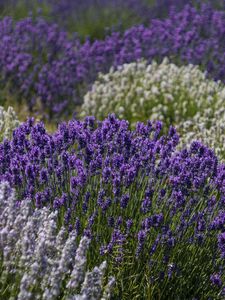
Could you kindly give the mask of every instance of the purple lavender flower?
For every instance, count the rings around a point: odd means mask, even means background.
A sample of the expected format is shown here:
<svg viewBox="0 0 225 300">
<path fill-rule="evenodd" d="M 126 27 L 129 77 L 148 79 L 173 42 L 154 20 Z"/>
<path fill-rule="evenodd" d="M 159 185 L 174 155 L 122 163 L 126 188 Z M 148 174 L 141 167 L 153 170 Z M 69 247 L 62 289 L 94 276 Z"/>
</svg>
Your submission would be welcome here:
<svg viewBox="0 0 225 300">
<path fill-rule="evenodd" d="M 143 248 L 143 247 L 147 234 L 145 230 L 140 230 L 138 233 L 138 243 L 136 251 L 136 256 L 137 258 L 140 254 Z"/>
<path fill-rule="evenodd" d="M 120 202 L 121 207 L 125 209 L 127 207 L 129 200 L 130 199 L 129 194 L 126 194 L 122 196 Z"/>
<path fill-rule="evenodd" d="M 225 232 L 218 235 L 218 245 L 220 250 L 221 256 L 224 260 L 225 258 Z"/>
<path fill-rule="evenodd" d="M 211 225 L 212 230 L 213 229 L 225 231 L 225 213 L 224 211 L 220 211 L 213 221 Z"/>
<path fill-rule="evenodd" d="M 79 234 L 81 230 L 81 224 L 79 218 L 76 218 L 75 224 L 75 228 L 78 235 Z"/>
<path fill-rule="evenodd" d="M 133 220 L 132 219 L 128 219 L 126 222 L 127 229 L 127 233 L 129 233 L 133 224 Z"/>
<path fill-rule="evenodd" d="M 212 284 L 216 286 L 221 287 L 222 283 L 221 276 L 218 274 L 214 274 L 210 276 L 210 280 Z"/>
</svg>

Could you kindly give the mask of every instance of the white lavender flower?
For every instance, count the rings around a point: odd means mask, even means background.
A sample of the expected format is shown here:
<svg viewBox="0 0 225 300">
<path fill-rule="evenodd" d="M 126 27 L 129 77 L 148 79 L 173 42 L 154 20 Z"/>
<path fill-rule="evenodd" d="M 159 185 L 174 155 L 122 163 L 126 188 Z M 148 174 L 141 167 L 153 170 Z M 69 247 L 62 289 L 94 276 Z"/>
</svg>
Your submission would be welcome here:
<svg viewBox="0 0 225 300">
<path fill-rule="evenodd" d="M 81 240 L 78 248 L 76 254 L 75 261 L 75 265 L 71 274 L 71 277 L 68 283 L 67 284 L 67 288 L 71 290 L 71 291 L 76 290 L 76 288 L 81 284 L 79 283 L 83 282 L 84 276 L 85 275 L 84 272 L 86 265 L 86 255 L 88 248 L 89 244 L 89 240 L 86 236 L 81 239 Z"/>
<path fill-rule="evenodd" d="M 57 212 L 51 212 L 50 208 L 33 209 L 32 202 L 28 200 L 18 202 L 13 192 L 10 188 L 8 184 L 4 182 L 0 184 L 0 263 L 1 267 L 0 274 L 0 299 L 2 299 L 4 291 L 4 299 L 32 300 L 32 299 L 55 300 L 62 296 L 65 299 L 100 299 L 102 295 L 111 293 L 112 286 L 108 289 L 110 283 L 104 287 L 103 278 L 106 266 L 104 262 L 99 268 L 96 266 L 92 272 L 86 272 L 86 256 L 90 241 L 86 236 L 82 238 L 77 249 L 76 231 L 68 232 L 65 227 L 57 228 Z"/>
<path fill-rule="evenodd" d="M 9 139 L 12 135 L 13 130 L 18 126 L 20 122 L 19 122 L 16 114 L 12 107 L 8 107 L 8 109 L 6 110 L 2 107 L 0 105 L 0 140 L 1 142 L 4 138 L 8 138 Z"/>
<path fill-rule="evenodd" d="M 81 290 L 81 294 L 86 296 L 88 300 L 89 299 L 92 300 L 96 299 L 100 299 L 102 292 L 103 277 L 105 272 L 106 266 L 106 262 L 104 262 L 99 266 L 101 267 L 95 267 L 93 271 L 91 272 L 87 272 L 85 276 L 85 279 L 82 286 Z"/>
<path fill-rule="evenodd" d="M 154 62 L 150 65 L 144 60 L 120 66 L 115 70 L 113 69 L 106 75 L 100 74 L 97 81 L 93 85 L 91 90 L 84 96 L 84 103 L 82 107 L 83 115 L 94 115 L 99 118 L 103 118 L 113 111 L 122 118 L 126 118 L 134 122 L 149 119 L 160 119 L 169 124 L 174 123 L 176 124 L 194 116 L 199 110 L 203 111 L 209 107 L 214 111 L 217 100 L 222 92 L 223 87 L 219 82 L 215 82 L 206 78 L 206 74 L 201 71 L 198 66 L 189 65 L 179 67 L 169 62 L 167 58 L 160 64 Z"/>
<path fill-rule="evenodd" d="M 70 273 L 70 269 L 74 264 L 74 259 L 76 252 L 76 231 L 72 231 L 69 236 L 69 237 L 66 242 L 64 247 L 61 252 L 61 256 L 57 262 L 53 265 L 51 273 L 49 277 L 49 281 L 48 288 L 44 291 L 43 296 L 43 300 L 47 300 L 56 299 L 60 294 L 62 283 L 67 275 Z"/>
<path fill-rule="evenodd" d="M 202 142 L 209 147 L 213 149 L 220 159 L 225 159 L 225 106 L 221 104 L 221 108 L 216 111 L 213 116 L 209 117 L 205 116 L 202 116 L 198 113 L 193 119 L 183 123 L 181 127 L 182 133 L 180 143 L 180 147 L 183 147 L 185 145 L 190 145 L 193 140 L 198 140 Z"/>
<path fill-rule="evenodd" d="M 104 286 L 103 281 L 104 281 L 104 277 L 107 266 L 106 262 L 103 262 L 99 267 L 95 267 L 92 272 L 86 272 L 84 281 L 82 285 L 80 294 L 78 295 L 73 295 L 71 294 L 67 296 L 65 300 L 98 300 L 96 299 L 106 300 L 110 299 L 111 293 L 113 289 L 115 282 L 115 281 L 114 277 L 110 277 L 108 282 L 103 291 L 102 287 Z"/>
</svg>

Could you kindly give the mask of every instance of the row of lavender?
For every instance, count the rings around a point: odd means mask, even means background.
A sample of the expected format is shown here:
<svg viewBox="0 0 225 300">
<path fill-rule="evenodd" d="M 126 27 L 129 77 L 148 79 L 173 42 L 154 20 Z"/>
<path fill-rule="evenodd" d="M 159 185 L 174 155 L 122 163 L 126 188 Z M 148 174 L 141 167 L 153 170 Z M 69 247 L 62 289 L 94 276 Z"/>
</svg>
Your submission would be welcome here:
<svg viewBox="0 0 225 300">
<path fill-rule="evenodd" d="M 15 19 L 20 19 L 25 17 L 29 14 L 34 16 L 41 15 L 47 19 L 57 23 L 69 32 L 76 32 L 82 37 L 90 36 L 91 39 L 98 38 L 102 38 L 109 32 L 115 30 L 123 30 L 137 24 L 148 24 L 150 19 L 167 17 L 172 9 L 178 12 L 187 4 L 193 5 L 198 9 L 202 3 L 207 3 L 218 9 L 225 9 L 225 4 L 223 0 L 156 0 L 128 0 L 124 1 L 120 0 L 85 0 L 81 1 L 63 0 L 35 0 L 31 1 L 27 0 L 1 0 L 0 5 L 1 15 L 11 15 Z"/>
<path fill-rule="evenodd" d="M 113 114 L 102 122 L 97 121 L 91 116 L 82 121 L 72 121 L 60 125 L 58 130 L 52 134 L 47 133 L 42 123 L 33 124 L 33 120 L 29 120 L 16 129 L 11 140 L 4 140 L 0 147 L 0 179 L 7 182 L 16 190 L 17 207 L 24 206 L 24 199 L 30 199 L 33 207 L 41 210 L 45 207 L 58 212 L 57 224 L 59 229 L 63 224 L 67 231 L 76 234 L 78 239 L 84 235 L 91 241 L 87 256 L 87 266 L 89 270 L 105 260 L 108 266 L 105 280 L 110 276 L 114 276 L 116 280 L 114 291 L 115 298 L 132 299 L 136 297 L 154 299 L 161 297 L 163 299 L 200 299 L 204 298 L 223 299 L 225 283 L 224 271 L 225 247 L 225 164 L 218 161 L 213 151 L 198 142 L 193 142 L 190 147 L 180 150 L 176 149 L 179 138 L 174 128 L 170 127 L 168 133 L 163 135 L 162 122 L 137 123 L 135 130 L 129 130 L 128 121 L 116 119 Z M 15 291 L 19 285 L 21 293 L 41 292 L 38 282 L 38 270 L 51 262 L 37 253 L 37 267 L 28 265 L 26 271 L 26 278 L 18 279 L 18 286 L 11 287 L 15 269 L 9 255 L 13 255 L 10 239 L 14 240 L 18 237 L 4 225 L 1 231 L 1 240 L 8 236 L 8 243 L 4 244 L 4 258 L 2 266 L 2 274 L 7 273 L 6 285 L 2 286 L 1 293 Z M 60 268 L 60 256 L 55 263 L 60 277 L 42 283 L 53 295 L 51 299 L 58 299 L 54 294 L 54 283 L 59 282 L 65 287 L 66 283 Z M 21 247 L 25 253 L 29 253 L 29 235 L 28 240 L 22 242 Z M 67 273 L 73 275 L 73 264 L 64 266 Z M 56 295 L 66 296 L 68 291 L 63 290 Z M 103 287 L 95 299 L 100 299 L 103 294 Z M 35 280 L 28 279 L 34 273 Z M 48 266 L 46 274 L 51 271 Z M 78 293 L 79 289 L 73 291 Z"/>
<path fill-rule="evenodd" d="M 164 124 L 164 128 L 168 129 L 171 124 L 175 125 L 181 137 L 179 147 L 186 145 L 190 145 L 193 140 L 198 140 L 210 147 L 212 147 L 221 160 L 225 158 L 225 151 L 224 147 L 225 141 L 225 87 L 223 83 L 214 81 L 206 78 L 206 74 L 201 71 L 198 66 L 189 65 L 180 67 L 171 63 L 166 57 L 161 64 L 154 62 L 150 64 L 143 60 L 136 62 L 120 66 L 116 69 L 111 69 L 108 74 L 99 74 L 98 79 L 93 85 L 91 89 L 84 97 L 84 103 L 81 108 L 80 116 L 84 117 L 88 115 L 92 115 L 102 121 L 110 112 L 114 112 L 119 118 L 129 120 L 133 129 L 137 121 L 156 120 L 161 120 Z M 10 107 L 6 112 L 2 107 L 0 115 L 1 141 L 4 137 L 9 138 L 13 130 L 18 124 L 18 120 L 14 111 Z"/>
<path fill-rule="evenodd" d="M 160 61 L 166 56 L 177 65 L 191 63 L 200 66 L 202 70 L 208 72 L 208 76 L 216 80 L 225 81 L 225 53 L 225 11 L 217 11 L 206 5 L 202 5 L 199 11 L 188 5 L 179 13 L 173 10 L 166 20 L 152 20 L 148 26 L 134 26 L 123 33 L 115 32 L 108 36 L 103 40 L 96 40 L 92 43 L 88 38 L 83 44 L 78 37 L 71 38 L 55 24 L 49 24 L 40 17 L 35 21 L 30 18 L 15 22 L 10 18 L 3 19 L 0 23 L 0 78 L 2 92 L 1 97 L 3 101 L 8 98 L 16 103 L 21 100 L 25 101 L 30 110 L 38 109 L 42 114 L 46 114 L 50 119 L 69 114 L 79 110 L 79 106 L 83 101 L 83 97 L 100 72 L 107 73 L 111 66 L 117 66 L 144 58 L 150 63 L 153 59 Z"/>
</svg>

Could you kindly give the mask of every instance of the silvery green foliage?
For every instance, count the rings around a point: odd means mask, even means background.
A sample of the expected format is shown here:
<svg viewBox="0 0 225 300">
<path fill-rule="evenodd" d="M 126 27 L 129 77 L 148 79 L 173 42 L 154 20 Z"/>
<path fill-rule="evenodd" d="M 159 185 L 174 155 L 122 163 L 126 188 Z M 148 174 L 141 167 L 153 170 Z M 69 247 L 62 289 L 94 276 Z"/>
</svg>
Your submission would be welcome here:
<svg viewBox="0 0 225 300">
<path fill-rule="evenodd" d="M 203 115 L 206 109 L 210 107 L 213 114 L 216 108 L 216 104 L 223 87 L 219 82 L 215 82 L 206 78 L 206 74 L 201 71 L 198 66 L 189 65 L 179 67 L 171 63 L 166 57 L 161 64 L 153 62 L 149 66 L 145 60 L 119 66 L 115 71 L 112 67 L 110 71 L 107 75 L 100 74 L 97 80 L 90 91 L 85 95 L 84 102 L 82 109 L 82 115 L 94 115 L 101 119 L 113 110 L 119 117 L 127 119 L 133 122 L 145 120 L 149 119 L 154 120 L 163 120 L 167 125 L 178 124 L 186 120 L 195 116 L 197 112 L 202 111 Z"/>
<path fill-rule="evenodd" d="M 86 272 L 86 256 L 90 240 L 86 237 L 82 238 L 77 249 L 76 235 L 75 230 L 69 233 L 63 226 L 59 231 L 57 228 L 57 212 L 51 212 L 49 208 L 33 209 L 31 201 L 25 200 L 20 202 L 16 201 L 14 194 L 7 183 L 0 183 L 0 252 L 1 256 L 0 265 L 0 298 L 4 297 L 12 299 L 24 300 L 35 299 L 51 300 L 56 299 L 93 299 L 109 299 L 113 285 L 114 279 L 109 278 L 109 282 L 105 287 L 103 282 L 106 266 L 105 262 L 90 272 Z"/>
<path fill-rule="evenodd" d="M 16 114 L 12 107 L 8 107 L 8 109 L 6 110 L 2 107 L 0 105 L 0 141 L 1 141 L 5 138 L 10 138 L 12 134 L 12 131 L 18 126 L 20 122 L 19 122 Z"/>
</svg>

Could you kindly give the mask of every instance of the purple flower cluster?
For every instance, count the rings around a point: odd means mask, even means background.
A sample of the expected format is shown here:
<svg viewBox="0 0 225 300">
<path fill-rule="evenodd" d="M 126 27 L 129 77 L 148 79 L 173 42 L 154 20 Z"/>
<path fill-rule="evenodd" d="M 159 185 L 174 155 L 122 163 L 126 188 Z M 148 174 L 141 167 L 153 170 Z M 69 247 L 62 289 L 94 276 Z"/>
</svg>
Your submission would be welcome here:
<svg viewBox="0 0 225 300">
<path fill-rule="evenodd" d="M 158 122 L 138 123 L 135 130 L 131 131 L 127 121 L 116 119 L 113 114 L 103 121 L 99 122 L 92 117 L 88 117 L 83 121 L 73 121 L 61 124 L 56 132 L 52 134 L 47 133 L 42 123 L 34 124 L 32 118 L 15 130 L 11 141 L 5 139 L 0 146 L 0 180 L 7 180 L 16 190 L 18 199 L 31 198 L 37 207 L 49 206 L 60 210 L 61 221 L 71 230 L 75 229 L 78 233 L 83 232 L 93 241 L 92 256 L 105 255 L 111 258 L 112 271 L 114 265 L 128 264 L 121 272 L 132 272 L 136 274 L 148 273 L 152 281 L 168 291 L 168 297 L 172 295 L 171 289 L 167 289 L 163 284 L 175 284 L 180 287 L 180 296 L 187 300 L 188 294 L 184 293 L 187 281 L 182 281 L 182 277 L 188 279 L 196 262 L 199 268 L 191 279 L 191 289 L 194 281 L 203 288 L 190 292 L 200 298 L 209 287 L 211 282 L 217 287 L 224 285 L 225 276 L 217 277 L 222 272 L 225 249 L 224 222 L 225 166 L 218 161 L 212 150 L 195 141 L 188 150 L 175 151 L 179 138 L 174 128 L 170 128 L 167 135 L 162 135 L 162 124 Z M 132 257 L 132 263 L 128 260 Z"/>
<path fill-rule="evenodd" d="M 14 131 L 12 141 L 5 139 L 0 146 L 0 178 L 9 182 L 16 188 L 22 198 L 30 197 L 37 200 L 38 205 L 48 201 L 53 203 L 57 206 L 63 206 L 69 204 L 71 200 L 78 197 L 82 189 L 88 184 L 89 178 L 96 176 L 101 176 L 101 185 L 111 185 L 113 197 L 120 197 L 119 204 L 122 211 L 128 207 L 131 200 L 129 193 L 124 193 L 124 187 L 129 188 L 140 177 L 166 178 L 167 184 L 174 190 L 169 201 L 176 204 L 176 210 L 183 206 L 187 195 L 200 189 L 208 189 L 213 179 L 213 186 L 218 190 L 225 193 L 224 180 L 224 164 L 219 164 L 213 152 L 197 142 L 193 142 L 189 150 L 175 151 L 179 138 L 174 128 L 171 127 L 167 136 L 162 136 L 162 123 L 158 121 L 154 123 L 148 122 L 146 126 L 142 123 L 137 124 L 135 131 L 130 131 L 128 122 L 124 120 L 120 121 L 111 115 L 102 122 L 96 120 L 92 117 L 88 117 L 83 121 L 71 121 L 67 123 L 61 123 L 57 131 L 52 134 L 47 133 L 43 123 L 34 124 L 34 120 L 30 119 Z M 112 199 L 108 198 L 104 190 L 100 188 L 98 195 L 98 205 L 105 210 L 112 205 Z M 142 210 L 145 214 L 150 206 L 154 191 L 148 186 L 142 205 Z M 88 190 L 84 195 L 83 209 L 86 213 L 92 195 Z M 159 199 L 165 198 L 166 191 L 163 187 L 159 194 Z M 150 223 L 160 223 L 157 218 L 150 221 Z"/>
<path fill-rule="evenodd" d="M 210 74 L 213 78 L 224 80 L 225 76 L 224 56 L 225 42 L 224 43 L 225 35 L 224 29 L 225 19 L 225 13 L 213 10 L 210 6 L 203 5 L 199 11 L 188 5 L 179 13 L 172 11 L 168 19 L 162 20 L 156 19 L 152 21 L 148 28 L 142 25 L 133 27 L 129 29 L 122 35 L 119 33 L 114 33 L 103 41 L 95 41 L 93 44 L 88 41 L 80 48 L 81 57 L 81 66 L 83 61 L 82 71 L 84 75 L 89 64 L 91 72 L 86 80 L 88 82 L 94 80 L 93 74 L 100 72 L 107 72 L 111 66 L 116 66 L 134 61 L 143 57 L 150 61 L 154 59 L 162 60 L 166 56 L 176 63 L 190 63 L 199 65 Z"/>
<path fill-rule="evenodd" d="M 57 107 L 59 98 L 53 99 L 51 94 L 45 92 L 45 87 L 39 83 L 44 75 L 46 65 L 53 67 L 57 59 L 65 58 L 67 53 L 71 48 L 75 49 L 76 44 L 76 40 L 70 41 L 68 38 L 67 33 L 59 29 L 56 24 L 50 24 L 39 17 L 35 22 L 31 18 L 27 18 L 16 23 L 9 17 L 5 17 L 0 23 L 0 45 L 1 49 L 0 58 L 0 68 L 1 88 L 4 89 L 6 84 L 12 94 L 18 93 L 20 99 L 25 98 L 30 109 L 32 110 L 40 97 L 43 109 L 48 110 L 51 106 L 51 112 L 57 111 Z M 59 93 L 60 101 L 60 109 L 64 108 L 68 97 L 69 87 L 66 86 L 67 92 L 63 87 L 63 74 L 58 78 L 54 78 L 54 74 L 49 73 L 49 81 L 53 77 L 55 93 Z M 59 91 L 58 86 L 59 80 L 61 85 Z M 76 91 L 71 91 L 72 96 Z M 39 75 L 40 70 L 42 73 Z"/>
<path fill-rule="evenodd" d="M 73 111 L 75 105 L 82 102 L 82 97 L 97 76 L 98 72 L 107 73 L 111 66 L 116 66 L 134 61 L 141 58 L 146 58 L 149 62 L 153 59 L 161 60 L 166 56 L 176 63 L 191 63 L 199 65 L 215 79 L 225 80 L 225 13 L 221 11 L 215 11 L 207 5 L 203 5 L 199 11 L 191 6 L 187 6 L 179 13 L 171 11 L 169 18 L 164 20 L 153 20 L 148 27 L 142 25 L 129 28 L 124 34 L 115 32 L 108 36 L 103 41 L 99 40 L 92 42 L 88 39 L 82 44 L 77 38 L 69 39 L 65 32 L 59 30 L 55 24 L 49 24 L 40 18 L 34 21 L 28 18 L 14 24 L 10 18 L 3 19 L 0 23 L 0 44 L 1 48 L 0 59 L 0 75 L 2 87 L 9 86 L 12 92 L 27 100 L 28 104 L 31 110 L 40 99 L 42 107 L 51 116 L 61 114 L 66 111 Z"/>
<path fill-rule="evenodd" d="M 123 186 L 129 187 L 135 180 L 140 168 L 148 173 L 154 165 L 157 156 L 169 156 L 178 142 L 178 137 L 175 131 L 171 128 L 169 138 L 159 136 L 163 126 L 159 121 L 153 124 L 149 121 L 147 125 L 138 124 L 135 131 L 130 131 L 126 120 L 119 121 L 112 115 L 102 122 L 96 122 L 93 117 L 88 117 L 83 121 L 72 121 L 68 123 L 62 123 L 54 134 L 48 134 L 42 123 L 33 124 L 33 118 L 29 120 L 14 131 L 12 141 L 6 140 L 0 145 L 1 158 L 0 163 L 0 178 L 10 182 L 20 193 L 21 198 L 31 197 L 36 199 L 38 206 L 44 201 L 52 201 L 60 206 L 79 196 L 82 189 L 87 184 L 89 179 L 100 174 L 102 184 L 112 184 L 113 194 L 118 197 L 121 193 Z M 100 190 L 98 197 L 98 204 L 106 210 L 111 204 L 109 199 L 105 199 L 105 192 Z M 121 210 L 126 208 L 129 203 L 129 194 L 124 194 L 120 201 Z M 84 199 L 83 208 L 89 205 L 90 193 L 86 192 Z M 152 135 L 151 140 L 148 135 Z M 64 195 L 66 193 L 69 199 Z"/>
</svg>

